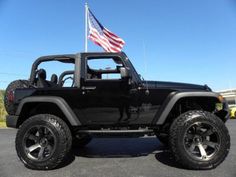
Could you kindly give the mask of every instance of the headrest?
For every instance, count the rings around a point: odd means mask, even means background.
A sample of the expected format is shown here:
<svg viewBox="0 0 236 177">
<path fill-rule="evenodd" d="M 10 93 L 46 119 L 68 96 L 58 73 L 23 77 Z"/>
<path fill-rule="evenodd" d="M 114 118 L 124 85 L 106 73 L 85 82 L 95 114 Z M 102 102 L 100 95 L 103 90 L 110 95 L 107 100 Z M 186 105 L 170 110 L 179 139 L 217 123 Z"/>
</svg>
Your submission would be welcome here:
<svg viewBox="0 0 236 177">
<path fill-rule="evenodd" d="M 56 74 L 52 74 L 51 78 L 51 82 L 57 84 L 58 80 L 58 76 Z"/>
<path fill-rule="evenodd" d="M 44 69 L 40 69 L 39 71 L 38 69 L 38 78 L 45 80 L 46 78 L 46 71 Z"/>
</svg>

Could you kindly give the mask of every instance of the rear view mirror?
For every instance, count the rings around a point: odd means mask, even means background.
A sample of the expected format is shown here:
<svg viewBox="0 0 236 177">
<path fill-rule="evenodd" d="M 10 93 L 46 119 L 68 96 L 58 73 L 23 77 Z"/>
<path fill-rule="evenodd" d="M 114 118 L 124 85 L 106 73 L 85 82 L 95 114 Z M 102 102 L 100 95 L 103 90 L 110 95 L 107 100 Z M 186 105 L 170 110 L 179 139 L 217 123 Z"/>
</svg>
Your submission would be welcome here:
<svg viewBox="0 0 236 177">
<path fill-rule="evenodd" d="M 130 77 L 129 69 L 125 68 L 126 67 L 121 67 L 120 70 L 121 78 L 126 78 Z"/>
</svg>

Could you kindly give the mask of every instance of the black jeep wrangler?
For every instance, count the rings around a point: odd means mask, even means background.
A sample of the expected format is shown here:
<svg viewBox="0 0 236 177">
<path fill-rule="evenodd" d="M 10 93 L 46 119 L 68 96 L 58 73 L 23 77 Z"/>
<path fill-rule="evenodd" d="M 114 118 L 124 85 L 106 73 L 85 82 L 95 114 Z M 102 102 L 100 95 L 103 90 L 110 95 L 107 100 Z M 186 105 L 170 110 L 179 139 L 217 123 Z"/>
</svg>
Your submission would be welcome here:
<svg viewBox="0 0 236 177">
<path fill-rule="evenodd" d="M 58 55 L 40 57 L 34 62 L 29 80 L 18 80 L 11 83 L 6 90 L 5 105 L 8 115 L 6 119 L 8 127 L 19 128 L 15 141 L 16 151 L 21 161 L 28 167 L 34 169 L 52 169 L 64 162 L 72 147 L 82 147 L 89 143 L 94 136 L 135 136 L 140 137 L 145 135 L 158 137 L 161 142 L 172 151 L 174 157 L 184 168 L 195 169 L 207 169 L 217 167 L 226 157 L 230 148 L 230 136 L 224 123 L 229 117 L 228 105 L 220 95 L 211 91 L 208 86 L 167 82 L 147 81 L 142 80 L 125 53 L 78 53 L 80 54 Z M 52 64 L 46 69 L 45 63 Z M 47 75 L 52 76 L 49 80 Z"/>
</svg>

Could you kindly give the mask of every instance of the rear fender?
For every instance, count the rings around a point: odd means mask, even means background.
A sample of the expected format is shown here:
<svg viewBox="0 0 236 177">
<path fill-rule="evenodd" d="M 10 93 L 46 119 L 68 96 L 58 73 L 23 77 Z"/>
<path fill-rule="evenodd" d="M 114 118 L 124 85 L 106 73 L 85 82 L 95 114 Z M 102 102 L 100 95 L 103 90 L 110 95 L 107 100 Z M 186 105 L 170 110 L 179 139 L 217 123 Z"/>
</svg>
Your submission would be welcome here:
<svg viewBox="0 0 236 177">
<path fill-rule="evenodd" d="M 64 99 L 60 97 L 54 96 L 34 96 L 32 97 L 28 97 L 23 99 L 20 103 L 16 112 L 16 116 L 20 116 L 20 115 L 25 104 L 32 103 L 52 103 L 58 106 L 58 107 L 66 117 L 65 117 L 71 125 L 72 126 L 77 126 L 81 125 L 81 124 L 77 117 L 73 111 Z"/>
</svg>

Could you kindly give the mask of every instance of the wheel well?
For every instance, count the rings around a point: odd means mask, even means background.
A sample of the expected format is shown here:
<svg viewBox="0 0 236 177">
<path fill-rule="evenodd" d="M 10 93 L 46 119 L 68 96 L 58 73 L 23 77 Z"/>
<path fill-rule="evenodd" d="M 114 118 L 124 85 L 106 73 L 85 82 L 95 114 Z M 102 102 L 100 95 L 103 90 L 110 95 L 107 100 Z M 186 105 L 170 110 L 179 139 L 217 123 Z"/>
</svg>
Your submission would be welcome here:
<svg viewBox="0 0 236 177">
<path fill-rule="evenodd" d="M 219 103 L 219 101 L 217 98 L 211 97 L 184 97 L 186 98 L 182 98 L 177 101 L 174 106 L 171 110 L 167 117 L 163 126 L 163 131 L 168 131 L 170 126 L 174 119 L 178 117 L 182 114 L 188 111 L 193 110 L 203 110 L 209 112 L 214 112 L 216 107 L 216 103 Z M 220 115 L 216 115 L 219 117 L 220 117 L 223 121 L 224 117 Z"/>
<path fill-rule="evenodd" d="M 31 103 L 26 103 L 22 108 L 17 124 L 17 128 L 18 127 L 27 119 L 32 116 L 39 114 L 51 114 L 56 116 L 60 118 L 66 122 L 69 127 L 71 127 L 71 125 L 69 121 L 67 119 L 65 115 L 62 111 L 57 105 L 53 103 L 43 102 L 34 102 L 36 103 L 29 102 Z"/>
</svg>

